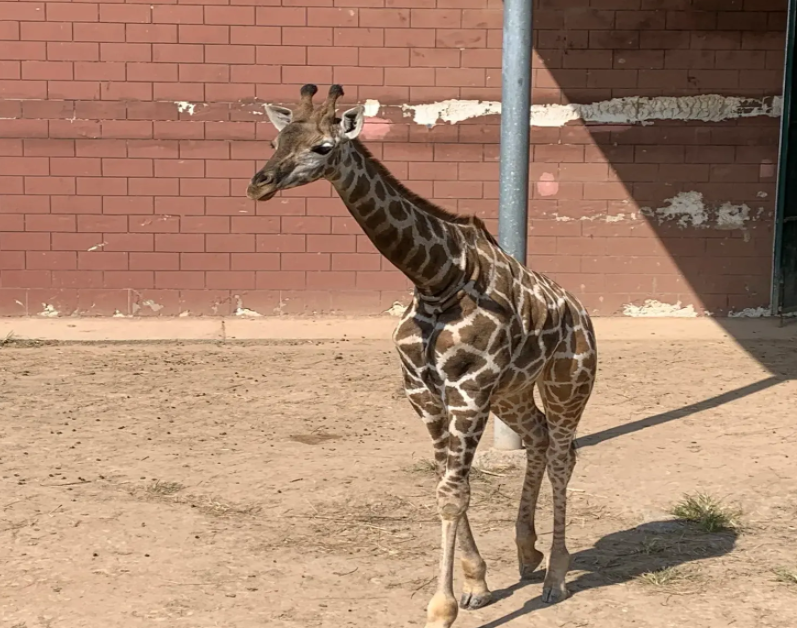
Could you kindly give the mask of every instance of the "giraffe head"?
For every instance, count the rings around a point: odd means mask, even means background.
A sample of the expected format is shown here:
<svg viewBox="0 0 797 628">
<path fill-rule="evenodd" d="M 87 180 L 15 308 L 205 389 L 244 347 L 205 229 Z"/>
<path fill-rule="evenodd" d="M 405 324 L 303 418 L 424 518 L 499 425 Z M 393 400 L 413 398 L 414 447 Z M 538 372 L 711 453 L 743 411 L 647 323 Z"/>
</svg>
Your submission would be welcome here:
<svg viewBox="0 0 797 628">
<path fill-rule="evenodd" d="M 278 191 L 305 185 L 333 173 L 340 160 L 341 148 L 345 143 L 354 139 L 360 134 L 364 121 L 364 109 L 361 105 L 345 111 L 339 118 L 336 114 L 335 108 L 336 100 L 344 94 L 341 85 L 331 85 L 327 100 L 316 109 L 311 101 L 318 90 L 315 85 L 309 84 L 300 88 L 301 101 L 295 112 L 283 107 L 268 105 L 266 109 L 267 116 L 278 131 L 278 135 L 272 143 L 275 152 L 268 161 L 252 178 L 247 189 L 247 195 L 250 199 L 264 201 L 271 199 Z"/>
</svg>

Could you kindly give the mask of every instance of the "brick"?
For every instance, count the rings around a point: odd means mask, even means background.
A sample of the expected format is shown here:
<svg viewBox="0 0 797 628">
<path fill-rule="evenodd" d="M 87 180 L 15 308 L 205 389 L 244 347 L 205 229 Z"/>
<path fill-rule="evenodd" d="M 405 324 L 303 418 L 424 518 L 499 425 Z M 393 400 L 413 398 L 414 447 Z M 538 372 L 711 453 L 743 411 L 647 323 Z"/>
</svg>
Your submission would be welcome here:
<svg viewBox="0 0 797 628">
<path fill-rule="evenodd" d="M 101 163 L 99 159 L 95 158 L 83 158 L 69 157 L 65 158 L 53 157 L 50 160 L 50 173 L 56 176 L 101 176 Z"/>
<path fill-rule="evenodd" d="M 13 175 L 49 175 L 49 160 L 45 157 L 16 157 L 12 156 L 10 157 L 0 157 L 0 171 L 4 176 Z"/>
<path fill-rule="evenodd" d="M 125 24 L 103 23 L 77 23 L 73 25 L 73 37 L 75 41 L 92 42 L 125 42 Z"/>
<path fill-rule="evenodd" d="M 134 252 L 129 253 L 129 269 L 132 271 L 138 270 L 147 271 L 173 271 L 179 269 L 179 253 Z"/>
<path fill-rule="evenodd" d="M 279 27 L 269 26 L 232 26 L 230 30 L 230 43 L 235 44 L 258 45 L 279 45 L 281 42 L 281 31 Z"/>
<path fill-rule="evenodd" d="M 230 221 L 229 217 L 223 216 L 183 216 L 181 220 L 180 231 L 184 233 L 228 233 L 230 230 Z"/>
<path fill-rule="evenodd" d="M 155 233 L 155 251 L 164 252 L 178 252 L 182 253 L 189 252 L 204 252 L 205 248 L 204 235 L 200 234 Z"/>
<path fill-rule="evenodd" d="M 462 11 L 454 9 L 411 9 L 410 14 L 410 28 L 425 28 L 448 29 L 460 28 L 462 25 Z"/>
<path fill-rule="evenodd" d="M 230 269 L 230 253 L 206 253 L 180 253 L 180 271 L 217 271 Z"/>
<path fill-rule="evenodd" d="M 98 5 L 93 3 L 66 3 L 50 2 L 46 4 L 46 16 L 48 21 L 53 22 L 96 22 L 99 18 L 99 14 Z"/>
<path fill-rule="evenodd" d="M 99 8 L 99 18 L 101 22 L 140 23 L 147 23 L 151 22 L 151 11 L 150 7 L 143 5 L 117 4 L 101 4 Z"/>
<path fill-rule="evenodd" d="M 7 60 L 44 60 L 46 57 L 46 45 L 42 42 L 27 42 L 5 41 L 0 41 L 0 58 Z"/>
<path fill-rule="evenodd" d="M 376 8 L 362 8 L 359 13 L 360 20 L 359 23 L 361 27 L 401 28 L 411 26 L 410 21 L 411 12 L 410 9 Z"/>
<path fill-rule="evenodd" d="M 78 197 L 67 195 L 63 196 L 56 195 L 49 197 L 52 213 L 66 213 L 70 214 L 87 213 L 100 213 L 102 210 L 102 198 L 97 196 L 91 197 L 84 196 Z"/>
<path fill-rule="evenodd" d="M 435 30 L 432 28 L 427 29 L 409 28 L 400 28 L 398 29 L 386 29 L 383 31 L 384 35 L 384 45 L 388 47 L 401 48 L 412 48 L 416 47 L 427 48 L 432 48 L 436 47 L 437 38 Z M 377 46 L 382 44 L 381 38 Z M 337 43 L 337 29 L 335 34 Z M 378 30 L 379 34 L 382 35 L 382 31 Z"/>
<path fill-rule="evenodd" d="M 206 287 L 219 289 L 221 288 L 235 290 L 249 290 L 255 288 L 255 275 L 254 271 L 208 271 L 206 274 Z"/>
<path fill-rule="evenodd" d="M 73 251 L 34 251 L 30 250 L 26 252 L 26 270 L 65 270 L 77 268 L 77 254 Z"/>
<path fill-rule="evenodd" d="M 742 43 L 742 33 L 707 31 L 692 31 L 690 38 L 690 48 L 695 49 L 728 50 L 735 50 L 740 48 Z M 753 49 L 758 49 L 755 45 Z"/>
<path fill-rule="evenodd" d="M 385 29 L 377 28 L 336 28 L 333 35 L 334 45 L 344 47 L 381 47 L 385 45 L 399 45 L 386 43 Z M 430 45 L 433 46 L 433 39 Z"/>
<path fill-rule="evenodd" d="M 149 82 L 153 81 L 170 82 L 178 82 L 178 65 L 175 63 L 127 63 L 127 81 L 140 81 Z"/>
<path fill-rule="evenodd" d="M 225 82 L 229 81 L 229 66 L 225 64 L 179 64 L 179 80 L 182 82 Z"/>
<path fill-rule="evenodd" d="M 325 253 L 281 253 L 281 270 L 290 271 L 326 271 L 331 269 L 330 255 Z"/>
<path fill-rule="evenodd" d="M 124 141 L 118 140 L 101 139 L 101 140 L 90 139 L 86 140 L 77 140 L 74 142 L 75 154 L 80 157 L 122 157 L 126 155 L 126 146 Z"/>
<path fill-rule="evenodd" d="M 205 237 L 205 251 L 210 252 L 255 252 L 255 236 L 252 234 L 207 234 Z"/>
<path fill-rule="evenodd" d="M 125 64 L 120 62 L 76 62 L 74 65 L 74 78 L 79 81 L 122 81 L 126 80 L 126 71 Z"/>
<path fill-rule="evenodd" d="M 154 251 L 154 235 L 143 233 L 113 233 L 111 234 L 105 234 L 106 243 L 102 250 L 107 251 L 122 251 L 129 252 L 150 251 Z"/>
<path fill-rule="evenodd" d="M 77 226 L 77 230 L 81 232 L 95 232 L 108 233 L 115 232 L 120 233 L 127 232 L 128 226 L 128 221 L 126 216 L 118 215 L 108 216 L 82 215 L 78 217 Z"/>
<path fill-rule="evenodd" d="M 24 194 L 40 194 L 49 195 L 56 194 L 75 194 L 75 179 L 72 177 L 36 177 L 26 176 L 24 179 Z"/>
<path fill-rule="evenodd" d="M 177 24 L 204 24 L 204 18 L 203 7 L 199 6 L 177 5 L 156 5 L 152 7 L 152 22 L 156 23 Z"/>
<path fill-rule="evenodd" d="M 487 34 L 485 30 L 465 29 L 437 29 L 434 46 L 438 48 L 455 48 L 459 49 L 466 48 L 482 48 L 487 46 Z"/>
<path fill-rule="evenodd" d="M 282 44 L 290 46 L 305 46 L 310 45 L 329 46 L 333 45 L 333 29 L 329 28 L 313 27 L 286 27 L 282 27 Z"/>
<path fill-rule="evenodd" d="M 95 56 L 92 60 L 100 59 L 103 61 L 144 62 L 148 62 L 152 60 L 151 49 L 151 45 L 138 43 L 101 43 L 98 57 Z"/>
<path fill-rule="evenodd" d="M 265 253 L 260 252 L 256 253 L 231 253 L 231 270 L 240 271 L 276 271 L 280 269 L 280 256 L 277 252 L 271 253 Z"/>
<path fill-rule="evenodd" d="M 255 25 L 255 7 L 217 6 L 204 6 L 205 17 L 204 24 L 239 25 Z"/>
<path fill-rule="evenodd" d="M 229 27 L 218 25 L 184 25 L 182 24 L 178 26 L 178 42 L 183 43 L 210 44 L 229 44 Z"/>
<path fill-rule="evenodd" d="M 43 270 L 7 270 L 3 272 L 3 280 L 4 288 L 24 288 L 28 289 L 43 288 L 48 288 L 51 284 L 51 271 Z M 29 297 L 34 290 L 27 290 Z M 31 303 L 31 307 L 38 307 L 38 304 Z M 0 233 L 0 240 L 2 239 Z M 34 301 L 36 300 L 34 295 Z"/>
<path fill-rule="evenodd" d="M 73 37 L 73 29 L 72 24 L 66 23 L 50 22 L 46 23 L 28 22 L 24 22 L 18 26 L 19 37 L 13 37 L 29 41 L 44 41 L 48 42 L 65 41 L 72 41 Z"/>
<path fill-rule="evenodd" d="M 22 78 L 28 80 L 69 79 L 73 79 L 73 65 L 71 62 L 59 61 L 23 61 L 21 65 Z"/>
<path fill-rule="evenodd" d="M 739 31 L 766 31 L 768 27 L 768 14 L 765 12 L 759 12 L 747 11 L 741 12 L 719 11 L 717 14 L 717 23 L 716 28 L 720 31 L 724 30 Z"/>
<path fill-rule="evenodd" d="M 306 236 L 298 234 L 275 233 L 277 234 L 258 234 L 256 237 L 256 247 L 257 252 L 304 252 L 306 249 Z"/>
<path fill-rule="evenodd" d="M 666 27 L 666 12 L 662 10 L 618 10 L 615 15 L 615 25 L 618 30 L 640 31 L 653 30 L 664 30 Z"/>
<path fill-rule="evenodd" d="M 303 7 L 270 7 L 258 7 L 256 11 L 256 22 L 259 25 L 274 26 L 303 26 L 307 25 L 307 10 Z"/>
<path fill-rule="evenodd" d="M 172 43 L 178 42 L 178 26 L 169 24 L 127 24 L 125 32 L 126 34 L 126 41 L 131 42 Z"/>
<path fill-rule="evenodd" d="M 356 66 L 359 62 L 359 49 L 355 47 L 322 47 L 309 47 L 307 51 L 307 61 L 308 65 L 339 65 Z M 369 65 L 374 65 L 373 60 L 372 52 L 369 52 L 367 57 Z"/>
<path fill-rule="evenodd" d="M 24 230 L 31 232 L 72 232 L 76 230 L 76 222 L 74 216 L 66 215 L 40 214 L 30 214 L 25 216 L 24 225 Z"/>
<path fill-rule="evenodd" d="M 78 267 L 81 270 L 114 270 L 118 271 L 123 270 L 128 270 L 128 253 L 124 252 L 88 251 L 77 251 Z"/>
<path fill-rule="evenodd" d="M 162 271 L 156 271 L 155 276 L 155 287 L 167 289 L 201 289 L 205 288 L 205 273 L 201 271 L 182 271 L 178 272 Z"/>
<path fill-rule="evenodd" d="M 385 71 L 385 82 L 390 85 L 423 86 L 431 86 L 435 85 L 435 68 L 387 68 Z"/>
<path fill-rule="evenodd" d="M 40 2 L 26 2 L 22 3 L 16 2 L 0 2 L 0 20 L 38 21 L 45 21 L 45 4 Z"/>
<path fill-rule="evenodd" d="M 256 285 L 257 289 L 274 290 L 299 290 L 305 287 L 305 272 L 301 271 L 283 271 L 278 272 L 270 271 L 264 271 L 256 272 Z"/>
<path fill-rule="evenodd" d="M 106 138 L 118 138 L 131 139 L 152 138 L 152 122 L 144 120 L 105 120 L 101 122 L 102 136 Z"/>
<path fill-rule="evenodd" d="M 462 12 L 462 28 L 481 28 L 502 29 L 503 25 L 503 11 L 499 9 L 475 9 L 477 10 L 464 9 Z"/>
<path fill-rule="evenodd" d="M 317 7 L 308 9 L 306 25 L 311 26 L 353 27 L 358 27 L 358 12 L 356 9 L 340 8 L 323 8 Z"/>
<path fill-rule="evenodd" d="M 204 177 L 204 164 L 202 161 L 190 160 L 173 160 L 155 159 L 155 177 L 176 177 L 180 178 L 187 177 Z"/>
</svg>

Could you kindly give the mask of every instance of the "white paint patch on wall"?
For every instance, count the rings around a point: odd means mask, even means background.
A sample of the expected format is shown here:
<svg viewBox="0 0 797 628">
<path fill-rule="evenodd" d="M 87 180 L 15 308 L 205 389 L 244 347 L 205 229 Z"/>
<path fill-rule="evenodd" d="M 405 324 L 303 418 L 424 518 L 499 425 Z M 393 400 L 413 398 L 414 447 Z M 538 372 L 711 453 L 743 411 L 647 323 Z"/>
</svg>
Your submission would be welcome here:
<svg viewBox="0 0 797 628">
<path fill-rule="evenodd" d="M 177 105 L 178 111 L 180 113 L 188 113 L 189 115 L 193 115 L 196 107 L 196 103 L 192 103 L 187 101 L 178 101 L 174 103 Z"/>
<path fill-rule="evenodd" d="M 760 116 L 780 117 L 782 110 L 782 97 L 777 96 L 772 99 L 753 99 L 715 94 L 707 94 L 695 96 L 671 97 L 623 97 L 587 104 L 552 104 L 531 106 L 531 126 L 548 127 L 560 127 L 572 121 L 580 120 L 585 122 L 618 124 L 650 124 L 657 120 L 683 120 L 712 122 Z M 406 117 L 412 117 L 415 123 L 431 127 L 442 121 L 453 124 L 469 119 L 501 113 L 501 103 L 497 101 L 487 101 L 451 99 L 432 103 L 413 105 L 401 105 Z"/>
<path fill-rule="evenodd" d="M 772 314 L 771 308 L 760 307 L 756 308 L 746 308 L 742 310 L 729 312 L 727 316 L 730 318 L 755 318 L 770 317 Z"/>
<path fill-rule="evenodd" d="M 693 305 L 682 306 L 680 301 L 674 304 L 669 304 L 653 299 L 646 299 L 643 305 L 639 306 L 632 304 L 625 304 L 623 312 L 625 316 L 634 317 L 697 317 L 697 313 Z"/>
<path fill-rule="evenodd" d="M 674 197 L 665 200 L 665 204 L 658 208 L 643 207 L 639 209 L 643 215 L 658 219 L 659 224 L 669 221 L 675 221 L 682 228 L 691 227 L 706 228 L 712 225 L 719 229 L 731 230 L 736 229 L 744 229 L 746 223 L 750 218 L 750 207 L 744 203 L 738 204 L 726 202 L 715 208 L 707 206 L 701 192 L 695 191 L 679 192 Z"/>
</svg>

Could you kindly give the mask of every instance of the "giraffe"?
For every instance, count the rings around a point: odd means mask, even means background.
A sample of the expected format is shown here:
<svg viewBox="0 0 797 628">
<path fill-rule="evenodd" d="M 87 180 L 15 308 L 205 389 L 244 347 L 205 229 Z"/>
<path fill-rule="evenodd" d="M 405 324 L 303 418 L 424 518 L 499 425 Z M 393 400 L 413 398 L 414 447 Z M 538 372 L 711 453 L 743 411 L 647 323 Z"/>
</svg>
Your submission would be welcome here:
<svg viewBox="0 0 797 628">
<path fill-rule="evenodd" d="M 343 94 L 342 86 L 332 85 L 325 101 L 318 108 L 312 103 L 318 87 L 305 84 L 296 110 L 267 105 L 266 114 L 279 133 L 272 143 L 273 155 L 252 178 L 245 194 L 254 201 L 268 201 L 280 191 L 326 178 L 333 186 L 356 221 L 382 255 L 414 283 L 414 297 L 393 333 L 408 401 L 429 430 L 433 446 L 437 482 L 436 495 L 441 528 L 441 554 L 437 589 L 428 604 L 426 628 L 450 628 L 460 609 L 478 609 L 492 601 L 486 578 L 486 565 L 479 552 L 468 519 L 470 468 L 491 411 L 521 436 L 527 461 L 515 532 L 520 578 L 527 579 L 541 563 L 544 555 L 536 548 L 535 510 L 544 472 L 548 472 L 553 498 L 553 537 L 543 585 L 542 601 L 552 604 L 568 596 L 565 580 L 571 562 L 566 543 L 566 491 L 575 463 L 574 435 L 593 388 L 597 367 L 597 350 L 593 325 L 587 312 L 577 298 L 548 277 L 528 269 L 502 249 L 478 217 L 453 214 L 406 189 L 358 139 L 364 123 L 364 108 L 360 105 L 336 115 L 336 102 Z M 454 553 L 458 541 L 464 578 L 459 606 L 453 592 Z M 534 389 L 539 392 L 544 412 L 535 404 Z"/>
</svg>

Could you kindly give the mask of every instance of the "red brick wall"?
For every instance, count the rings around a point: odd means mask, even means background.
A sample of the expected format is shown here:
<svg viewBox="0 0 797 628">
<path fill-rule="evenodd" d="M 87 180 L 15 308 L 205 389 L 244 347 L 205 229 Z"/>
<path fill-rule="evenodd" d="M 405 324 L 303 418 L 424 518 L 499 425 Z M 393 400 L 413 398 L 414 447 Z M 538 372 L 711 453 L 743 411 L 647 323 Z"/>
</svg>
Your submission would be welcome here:
<svg viewBox="0 0 797 628">
<path fill-rule="evenodd" d="M 261 101 L 294 103 L 302 83 L 343 83 L 347 102 L 380 100 L 379 124 L 369 127 L 369 148 L 412 188 L 448 208 L 477 213 L 497 228 L 498 117 L 490 116 L 427 128 L 406 117 L 400 106 L 449 99 L 500 100 L 501 3 L 497 0 L 204 0 L 95 3 L 22 0 L 0 2 L 0 314 L 124 315 L 229 314 L 240 306 L 265 314 L 338 311 L 377 313 L 408 296 L 408 283 L 379 257 L 326 183 L 314 184 L 256 206 L 243 196 L 246 182 L 268 155 L 273 129 L 262 114 Z M 720 122 L 658 121 L 650 125 L 571 123 L 563 127 L 534 127 L 529 262 L 583 297 L 595 313 L 609 316 L 648 299 L 723 311 L 769 305 L 770 275 L 778 120 L 761 116 Z M 534 103 L 591 103 L 618 97 L 712 94 L 759 98 L 781 93 L 786 0 L 535 0 Z M 711 218 L 707 227 L 637 216 L 639 207 L 660 208 L 677 193 L 698 191 L 712 208 L 725 203 L 750 206 L 744 229 L 718 229 Z M 536 184 L 544 174 L 557 190 Z M 191 113 L 175 103 L 193 102 Z"/>
</svg>

